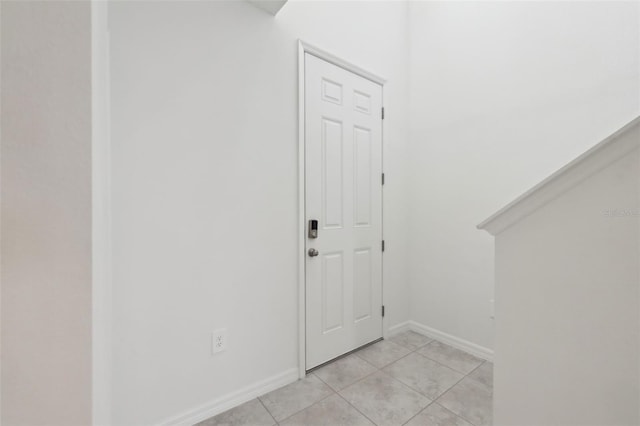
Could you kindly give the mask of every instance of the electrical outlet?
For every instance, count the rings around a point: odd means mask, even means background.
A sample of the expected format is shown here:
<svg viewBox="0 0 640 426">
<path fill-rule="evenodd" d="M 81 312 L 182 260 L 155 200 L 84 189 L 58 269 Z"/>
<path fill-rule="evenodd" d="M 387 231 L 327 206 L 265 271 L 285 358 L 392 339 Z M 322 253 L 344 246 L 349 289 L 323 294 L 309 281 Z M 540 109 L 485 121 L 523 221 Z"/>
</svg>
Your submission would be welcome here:
<svg viewBox="0 0 640 426">
<path fill-rule="evenodd" d="M 217 329 L 212 334 L 212 354 L 216 354 L 225 351 L 227 348 L 227 329 Z"/>
</svg>

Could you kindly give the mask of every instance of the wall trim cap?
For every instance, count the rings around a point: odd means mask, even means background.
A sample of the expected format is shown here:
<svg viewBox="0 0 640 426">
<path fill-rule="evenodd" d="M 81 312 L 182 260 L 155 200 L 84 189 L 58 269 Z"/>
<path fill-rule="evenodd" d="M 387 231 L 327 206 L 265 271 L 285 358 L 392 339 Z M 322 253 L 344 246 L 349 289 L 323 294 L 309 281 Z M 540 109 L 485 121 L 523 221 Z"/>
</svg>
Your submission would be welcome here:
<svg viewBox="0 0 640 426">
<path fill-rule="evenodd" d="M 635 119 L 551 175 L 478 225 L 478 229 L 485 230 L 495 236 L 541 207 L 553 200 L 565 192 L 634 150 L 640 146 L 640 116 Z"/>
</svg>

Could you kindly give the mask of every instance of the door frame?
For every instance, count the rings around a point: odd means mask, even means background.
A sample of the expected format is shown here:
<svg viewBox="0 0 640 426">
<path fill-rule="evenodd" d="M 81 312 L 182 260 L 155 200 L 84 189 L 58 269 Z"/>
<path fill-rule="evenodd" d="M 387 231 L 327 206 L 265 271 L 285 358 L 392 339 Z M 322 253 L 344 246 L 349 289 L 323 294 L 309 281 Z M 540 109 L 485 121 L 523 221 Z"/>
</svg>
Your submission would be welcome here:
<svg viewBox="0 0 640 426">
<path fill-rule="evenodd" d="M 330 63 L 382 86 L 382 103 L 384 107 L 384 87 L 387 80 L 333 54 L 309 44 L 302 40 L 298 40 L 298 109 L 299 113 L 298 122 L 299 135 L 298 140 L 298 337 L 299 341 L 298 352 L 299 378 L 304 378 L 306 374 L 306 255 L 305 250 L 306 242 L 305 180 L 306 174 L 305 161 L 305 54 L 308 53 Z M 383 172 L 384 170 L 384 120 L 381 135 Z M 382 319 L 382 335 L 387 327 L 385 315 Z M 382 276 L 382 300 L 384 305 L 384 276 Z M 383 189 L 381 210 L 384 205 L 384 191 Z M 384 256 L 382 256 L 382 269 L 384 272 Z M 384 236 L 384 220 L 383 218 L 382 231 Z"/>
</svg>

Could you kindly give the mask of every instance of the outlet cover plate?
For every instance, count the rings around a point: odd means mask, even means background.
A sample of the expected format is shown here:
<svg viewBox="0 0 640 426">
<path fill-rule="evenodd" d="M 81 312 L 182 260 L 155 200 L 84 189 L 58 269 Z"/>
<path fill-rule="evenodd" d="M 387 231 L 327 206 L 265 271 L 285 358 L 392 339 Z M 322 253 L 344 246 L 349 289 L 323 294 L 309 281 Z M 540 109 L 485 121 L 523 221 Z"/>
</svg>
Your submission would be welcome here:
<svg viewBox="0 0 640 426">
<path fill-rule="evenodd" d="M 212 332 L 212 354 L 216 354 L 225 351 L 227 348 L 227 329 L 219 329 Z"/>
</svg>

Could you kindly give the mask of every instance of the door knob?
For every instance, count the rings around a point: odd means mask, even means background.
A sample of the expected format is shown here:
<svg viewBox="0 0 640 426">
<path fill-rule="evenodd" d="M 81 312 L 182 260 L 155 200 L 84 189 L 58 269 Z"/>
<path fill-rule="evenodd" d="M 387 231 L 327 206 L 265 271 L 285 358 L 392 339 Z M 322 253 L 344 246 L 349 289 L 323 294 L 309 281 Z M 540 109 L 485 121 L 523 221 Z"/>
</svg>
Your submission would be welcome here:
<svg viewBox="0 0 640 426">
<path fill-rule="evenodd" d="M 314 257 L 319 255 L 319 252 L 314 248 L 310 248 L 308 251 L 308 253 L 310 257 Z"/>
</svg>

